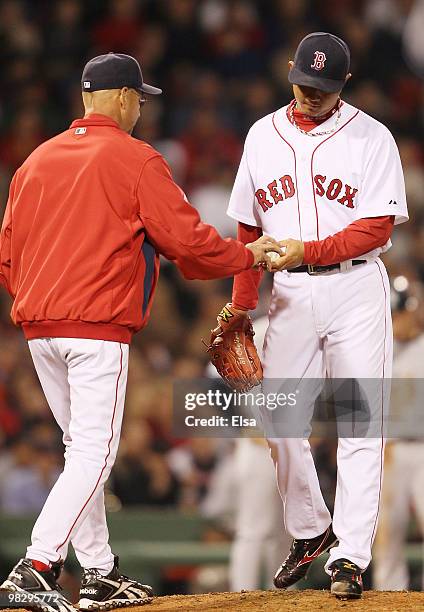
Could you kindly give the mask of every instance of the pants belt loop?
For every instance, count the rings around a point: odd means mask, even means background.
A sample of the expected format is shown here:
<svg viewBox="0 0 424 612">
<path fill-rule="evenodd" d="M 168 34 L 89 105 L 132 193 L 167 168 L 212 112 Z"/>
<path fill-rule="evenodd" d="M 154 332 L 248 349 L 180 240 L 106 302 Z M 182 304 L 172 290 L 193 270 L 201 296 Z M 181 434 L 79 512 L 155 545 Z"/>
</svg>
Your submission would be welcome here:
<svg viewBox="0 0 424 612">
<path fill-rule="evenodd" d="M 341 262 L 340 265 L 340 271 L 342 272 L 346 272 L 352 269 L 352 260 L 346 260 L 348 261 Z"/>
</svg>

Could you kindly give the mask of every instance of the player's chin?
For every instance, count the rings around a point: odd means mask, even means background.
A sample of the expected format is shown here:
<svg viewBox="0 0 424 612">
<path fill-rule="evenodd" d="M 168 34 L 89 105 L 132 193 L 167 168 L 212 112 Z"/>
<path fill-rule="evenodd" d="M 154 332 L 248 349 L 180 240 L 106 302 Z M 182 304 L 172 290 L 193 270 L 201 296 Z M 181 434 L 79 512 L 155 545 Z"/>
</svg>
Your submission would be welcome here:
<svg viewBox="0 0 424 612">
<path fill-rule="evenodd" d="M 317 117 L 325 113 L 325 108 L 323 105 L 319 104 L 315 105 L 306 103 L 304 106 L 307 115 L 314 117 Z"/>
</svg>

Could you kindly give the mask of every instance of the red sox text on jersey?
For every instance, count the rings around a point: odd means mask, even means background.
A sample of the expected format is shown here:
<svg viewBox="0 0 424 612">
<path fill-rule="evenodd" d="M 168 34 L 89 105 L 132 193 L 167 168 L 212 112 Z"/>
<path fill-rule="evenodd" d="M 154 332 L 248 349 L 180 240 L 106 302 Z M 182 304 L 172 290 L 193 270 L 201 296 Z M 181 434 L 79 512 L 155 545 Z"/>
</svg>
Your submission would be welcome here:
<svg viewBox="0 0 424 612">
<path fill-rule="evenodd" d="M 315 193 L 321 197 L 325 197 L 331 201 L 336 201 L 348 208 L 355 209 L 355 197 L 358 191 L 357 188 L 352 187 L 338 178 L 334 178 L 330 180 L 326 176 L 319 174 L 314 175 Z M 262 188 L 257 189 L 255 193 L 258 202 L 261 207 L 263 212 L 266 212 L 275 205 L 294 196 L 296 191 L 294 182 L 291 176 L 287 174 L 278 179 L 275 179 L 268 184 L 266 189 Z"/>
</svg>

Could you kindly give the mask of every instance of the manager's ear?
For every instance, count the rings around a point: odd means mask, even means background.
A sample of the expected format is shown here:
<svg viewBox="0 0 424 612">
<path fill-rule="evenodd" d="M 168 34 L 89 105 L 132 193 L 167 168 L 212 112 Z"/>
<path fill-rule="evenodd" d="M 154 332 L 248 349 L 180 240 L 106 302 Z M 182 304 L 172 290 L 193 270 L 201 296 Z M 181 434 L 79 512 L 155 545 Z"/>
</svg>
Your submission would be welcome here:
<svg viewBox="0 0 424 612">
<path fill-rule="evenodd" d="M 119 90 L 119 96 L 120 104 L 121 108 L 126 109 L 126 108 L 128 104 L 128 96 L 129 88 L 125 86 Z"/>
<path fill-rule="evenodd" d="M 345 84 L 346 84 L 348 80 L 352 77 L 352 74 L 350 73 L 349 72 L 346 76 L 345 80 Z"/>
<path fill-rule="evenodd" d="M 289 60 L 288 64 L 290 71 L 293 68 L 294 64 L 295 63 L 291 60 Z"/>
</svg>

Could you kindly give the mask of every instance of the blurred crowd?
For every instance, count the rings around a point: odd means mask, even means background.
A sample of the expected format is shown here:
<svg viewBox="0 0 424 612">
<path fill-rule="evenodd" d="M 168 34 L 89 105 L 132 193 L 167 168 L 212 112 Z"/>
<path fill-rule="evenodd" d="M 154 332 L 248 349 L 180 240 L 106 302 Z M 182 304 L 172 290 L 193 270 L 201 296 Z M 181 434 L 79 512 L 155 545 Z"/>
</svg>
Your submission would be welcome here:
<svg viewBox="0 0 424 612">
<path fill-rule="evenodd" d="M 162 88 L 165 94 L 143 106 L 142 117 L 134 135 L 157 147 L 169 161 L 175 178 L 204 218 L 226 235 L 234 234 L 234 222 L 226 217 L 226 207 L 247 130 L 254 121 L 290 101 L 292 96 L 287 80 L 288 62 L 301 38 L 310 31 L 329 31 L 346 39 L 352 51 L 351 78 L 342 97 L 389 126 L 396 138 L 402 158 L 412 221 L 395 230 L 392 250 L 384 257 L 390 273 L 424 281 L 424 45 L 421 31 L 424 23 L 424 0 L 174 0 L 0 0 L 0 218 L 3 212 L 11 175 L 36 145 L 67 127 L 74 117 L 81 117 L 80 76 L 85 60 L 108 51 L 132 53 L 141 61 L 145 80 Z M 233 453 L 232 441 L 208 439 L 176 440 L 172 430 L 172 380 L 203 375 L 208 361 L 200 338 L 206 338 L 220 308 L 230 298 L 231 280 L 219 282 L 185 282 L 174 267 L 163 260 L 162 273 L 149 327 L 136 337 L 132 347 L 125 417 L 119 456 L 107 489 L 109 508 L 133 505 L 166 506 L 195 509 L 210 502 L 212 478 Z M 0 291 L 0 511 L 20 513 L 39 510 L 62 466 L 63 454 L 60 436 L 39 386 L 22 333 L 9 323 L 10 299 Z M 317 446 L 317 458 L 326 491 L 334 482 L 334 447 Z M 270 277 L 263 280 L 261 304 L 257 314 L 266 313 Z"/>
</svg>

